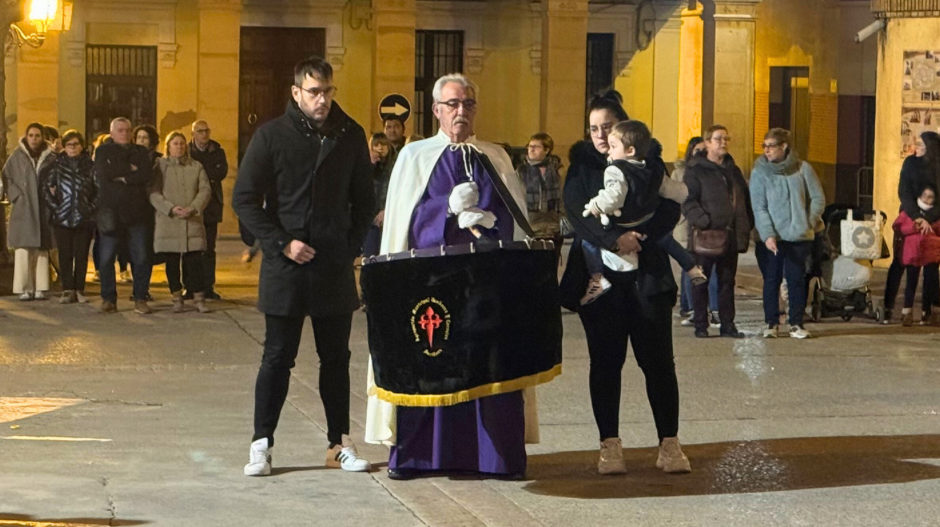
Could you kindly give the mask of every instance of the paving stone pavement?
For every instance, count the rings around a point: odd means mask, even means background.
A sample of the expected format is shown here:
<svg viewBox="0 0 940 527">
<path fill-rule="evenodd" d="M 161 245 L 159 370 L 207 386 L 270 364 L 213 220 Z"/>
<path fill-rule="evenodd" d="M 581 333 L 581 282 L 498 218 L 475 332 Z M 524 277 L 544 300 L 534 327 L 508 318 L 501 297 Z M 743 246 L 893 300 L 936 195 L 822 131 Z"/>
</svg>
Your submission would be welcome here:
<svg viewBox="0 0 940 527">
<path fill-rule="evenodd" d="M 358 445 L 377 470 L 365 475 L 324 469 L 325 420 L 318 393 L 317 364 L 308 327 L 280 424 L 272 478 L 245 478 L 241 473 L 251 435 L 253 384 L 261 352 L 264 319 L 253 309 L 258 263 L 240 263 L 240 243 L 224 240 L 220 252 L 219 289 L 226 300 L 212 303 L 214 313 L 173 315 L 162 275 L 154 274 L 155 315 L 135 316 L 128 301 L 120 302 L 118 315 L 98 315 L 93 305 L 67 305 L 0 298 L 0 525 L 49 526 L 151 525 L 182 526 L 570 526 L 593 525 L 676 526 L 937 526 L 940 508 L 940 330 L 877 325 L 869 320 L 829 320 L 808 326 L 816 339 L 696 339 L 675 320 L 674 334 L 681 395 L 681 437 L 695 472 L 671 477 L 654 469 L 656 436 L 639 369 L 629 359 L 624 370 L 620 429 L 630 472 L 621 478 L 596 476 L 597 439 L 587 389 L 588 357 L 578 317 L 565 314 L 564 375 L 539 389 L 542 443 L 530 446 L 527 480 L 516 482 L 462 478 L 432 478 L 405 482 L 389 480 L 385 473 L 386 447 Z M 365 315 L 355 314 L 352 343 L 352 437 L 361 439 L 366 406 L 364 384 L 367 357 Z M 739 275 L 738 325 L 754 336 L 762 327 L 758 274 L 750 257 L 744 257 Z M 120 286 L 121 300 L 129 295 L 129 286 Z"/>
</svg>

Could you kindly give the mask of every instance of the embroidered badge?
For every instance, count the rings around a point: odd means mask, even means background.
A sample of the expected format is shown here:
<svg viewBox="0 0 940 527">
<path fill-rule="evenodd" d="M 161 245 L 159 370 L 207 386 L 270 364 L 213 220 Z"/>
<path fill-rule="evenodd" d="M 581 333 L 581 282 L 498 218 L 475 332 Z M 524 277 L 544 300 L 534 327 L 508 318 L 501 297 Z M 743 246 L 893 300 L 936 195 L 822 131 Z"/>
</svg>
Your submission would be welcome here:
<svg viewBox="0 0 940 527">
<path fill-rule="evenodd" d="M 413 308 L 411 323 L 416 342 L 426 341 L 428 347 L 422 352 L 429 357 L 438 357 L 443 351 L 443 345 L 449 338 L 451 319 L 450 313 L 444 304 L 435 298 L 430 297 L 421 301 Z"/>
</svg>

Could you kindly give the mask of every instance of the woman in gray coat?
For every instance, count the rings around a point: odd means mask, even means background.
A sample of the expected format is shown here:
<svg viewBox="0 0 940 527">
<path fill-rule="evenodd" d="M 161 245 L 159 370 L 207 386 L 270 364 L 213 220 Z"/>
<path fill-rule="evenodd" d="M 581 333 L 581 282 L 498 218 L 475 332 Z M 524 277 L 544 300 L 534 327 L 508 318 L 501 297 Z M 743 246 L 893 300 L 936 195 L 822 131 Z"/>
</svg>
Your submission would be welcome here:
<svg viewBox="0 0 940 527">
<path fill-rule="evenodd" d="M 768 252 L 764 272 L 763 303 L 767 328 L 762 335 L 766 338 L 777 338 L 780 315 L 778 296 L 782 279 L 786 277 L 789 293 L 789 335 L 802 340 L 811 336 L 802 325 L 807 298 L 806 266 L 825 206 L 825 196 L 818 177 L 809 163 L 800 160 L 797 153 L 790 148 L 790 131 L 774 127 L 765 136 L 763 144 L 764 155 L 757 160 L 750 179 L 750 191 L 756 226 L 761 239 Z"/>
<path fill-rule="evenodd" d="M 40 194 L 39 173 L 53 162 L 54 155 L 43 137 L 43 124 L 32 123 L 27 126 L 26 133 L 3 167 L 0 194 L 4 188 L 12 205 L 9 223 L 8 245 L 15 249 L 13 292 L 20 295 L 20 300 L 46 299 L 46 293 L 50 288 L 49 263 L 49 252 L 52 247 L 52 232 L 49 213 L 44 204 Z"/>
<path fill-rule="evenodd" d="M 202 165 L 189 157 L 186 137 L 182 133 L 174 132 L 167 137 L 165 151 L 167 155 L 157 160 L 155 180 L 150 196 L 150 200 L 156 211 L 154 251 L 165 256 L 168 283 L 173 299 L 173 312 L 184 312 L 184 301 L 182 295 L 181 262 L 193 271 L 188 275 L 190 283 L 185 284 L 186 288 L 194 293 L 195 306 L 201 314 L 210 312 L 205 303 L 205 282 L 201 255 L 206 249 L 206 233 L 202 213 L 209 201 L 211 194 L 208 177 Z"/>
</svg>

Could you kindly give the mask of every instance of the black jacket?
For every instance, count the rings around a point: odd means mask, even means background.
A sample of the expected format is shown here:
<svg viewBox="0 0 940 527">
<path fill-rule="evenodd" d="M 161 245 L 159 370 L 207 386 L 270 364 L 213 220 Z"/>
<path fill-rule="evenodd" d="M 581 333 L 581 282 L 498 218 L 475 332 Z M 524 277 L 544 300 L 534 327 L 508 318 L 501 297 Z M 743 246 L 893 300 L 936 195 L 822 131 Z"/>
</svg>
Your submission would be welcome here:
<svg viewBox="0 0 940 527">
<path fill-rule="evenodd" d="M 53 162 L 42 169 L 39 175 L 42 195 L 47 208 L 52 213 L 52 225 L 67 228 L 78 228 L 93 222 L 98 200 L 98 188 L 94 172 L 94 162 L 86 152 L 73 159 L 63 152 L 57 154 Z"/>
<path fill-rule="evenodd" d="M 205 151 L 198 149 L 194 141 L 190 142 L 189 148 L 190 156 L 203 165 L 210 183 L 211 191 L 211 200 L 203 212 L 203 216 L 206 223 L 218 223 L 222 221 L 224 201 L 221 181 L 227 177 L 228 171 L 228 164 L 226 155 L 220 144 L 211 139 Z"/>
<path fill-rule="evenodd" d="M 233 207 L 243 225 L 261 241 L 264 256 L 260 273 L 259 308 L 263 313 L 280 316 L 325 316 L 353 312 L 359 305 L 353 269 L 353 260 L 373 219 L 374 203 L 371 160 L 364 130 L 334 102 L 323 128 L 318 130 L 291 100 L 284 115 L 263 125 L 254 135 L 241 162 L 232 198 Z M 310 262 L 300 266 L 281 252 L 293 240 L 300 240 L 314 248 L 317 256 Z"/>
<path fill-rule="evenodd" d="M 719 165 L 709 160 L 704 151 L 689 161 L 684 177 L 684 181 L 689 191 L 688 199 L 681 208 L 691 226 L 701 230 L 714 230 L 729 229 L 732 233 L 732 249 L 740 253 L 746 252 L 749 246 L 751 229 L 754 225 L 754 216 L 747 184 L 739 168 L 729 154 L 725 156 L 723 163 Z"/>
<path fill-rule="evenodd" d="M 938 207 L 934 207 L 930 215 L 925 215 L 918 205 L 917 201 L 927 186 L 937 187 L 938 183 L 937 179 L 939 175 L 933 174 L 924 157 L 909 156 L 904 160 L 901 171 L 898 189 L 898 193 L 901 203 L 900 210 L 906 212 L 911 219 L 925 218 L 932 223 L 938 220 Z"/>
<path fill-rule="evenodd" d="M 150 153 L 145 147 L 133 144 L 121 145 L 112 142 L 101 145 L 95 151 L 94 167 L 99 189 L 99 209 L 109 209 L 116 212 L 118 220 L 125 226 L 135 225 L 154 221 L 154 211 L 149 199 L 149 188 L 154 176 L 152 159 Z M 135 166 L 137 170 L 131 170 L 131 165 Z"/>
<path fill-rule="evenodd" d="M 378 213 L 385 209 L 388 190 L 391 173 L 397 158 L 394 153 L 390 153 L 385 161 L 380 161 L 373 166 L 373 180 L 375 200 L 374 215 L 378 215 Z"/>
<path fill-rule="evenodd" d="M 585 239 L 602 248 L 611 249 L 615 246 L 618 238 L 629 230 L 615 226 L 604 228 L 596 218 L 583 218 L 585 204 L 603 188 L 604 171 L 607 166 L 606 157 L 595 149 L 590 140 L 574 144 L 569 154 L 570 166 L 566 177 L 563 197 L 569 220 L 578 236 L 569 254 L 569 258 L 561 286 L 563 306 L 575 310 L 584 293 L 588 277 L 586 267 L 580 247 L 580 240 Z M 661 200 L 654 217 L 643 226 L 648 236 L 641 244 L 637 282 L 640 293 L 647 297 L 670 293 L 674 304 L 677 288 L 672 272 L 668 254 L 657 245 L 656 241 L 671 233 L 680 218 L 680 206 L 671 200 Z M 647 159 L 649 170 L 665 172 L 666 168 L 659 155 L 661 148 L 656 142 Z"/>
</svg>

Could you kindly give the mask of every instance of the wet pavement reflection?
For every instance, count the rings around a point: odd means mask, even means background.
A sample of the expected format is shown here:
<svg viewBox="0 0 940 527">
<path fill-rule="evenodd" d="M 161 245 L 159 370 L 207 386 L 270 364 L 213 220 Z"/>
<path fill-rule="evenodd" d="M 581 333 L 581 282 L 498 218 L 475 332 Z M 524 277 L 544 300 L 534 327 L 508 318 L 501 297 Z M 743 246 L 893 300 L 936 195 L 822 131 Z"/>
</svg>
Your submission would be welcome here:
<svg viewBox="0 0 940 527">
<path fill-rule="evenodd" d="M 657 448 L 623 449 L 629 472 L 624 476 L 601 476 L 596 474 L 597 451 L 573 451 L 530 456 L 526 491 L 543 495 L 587 499 L 613 499 L 735 494 L 905 483 L 940 478 L 940 435 L 909 435 L 905 436 L 814 437 L 729 442 L 682 446 L 692 463 L 693 473 L 685 475 L 668 475 L 655 468 Z"/>
</svg>

